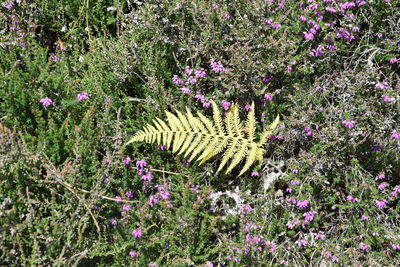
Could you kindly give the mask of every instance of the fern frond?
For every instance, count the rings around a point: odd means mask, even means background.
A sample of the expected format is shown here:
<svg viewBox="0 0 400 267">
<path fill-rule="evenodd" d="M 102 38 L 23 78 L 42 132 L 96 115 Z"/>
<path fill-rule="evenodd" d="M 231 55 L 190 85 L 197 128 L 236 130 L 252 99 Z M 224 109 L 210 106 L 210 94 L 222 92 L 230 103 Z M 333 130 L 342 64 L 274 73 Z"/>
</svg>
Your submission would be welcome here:
<svg viewBox="0 0 400 267">
<path fill-rule="evenodd" d="M 187 107 L 185 115 L 179 111 L 175 111 L 176 115 L 170 112 L 166 111 L 167 123 L 158 118 L 153 119 L 152 124 L 148 124 L 141 130 L 136 133 L 127 144 L 134 142 L 161 143 L 169 149 L 172 143 L 172 151 L 178 155 L 182 154 L 186 157 L 190 155 L 190 160 L 197 159 L 201 164 L 218 154 L 224 151 L 217 173 L 218 173 L 230 162 L 226 172 L 227 174 L 243 160 L 245 160 L 245 164 L 239 175 L 241 175 L 248 170 L 255 161 L 262 162 L 264 151 L 262 147 L 279 122 L 279 115 L 275 120 L 262 135 L 258 144 L 254 141 L 256 122 L 253 102 L 247 117 L 246 126 L 246 131 L 243 130 L 239 116 L 239 109 L 237 104 L 233 104 L 227 113 L 225 119 L 221 117 L 221 114 L 216 103 L 211 101 L 213 109 L 212 121 L 198 111 L 196 116 Z"/>
<path fill-rule="evenodd" d="M 251 141 L 255 140 L 254 139 L 256 127 L 256 123 L 254 107 L 254 102 L 252 102 L 251 108 L 249 112 L 248 112 L 246 124 L 247 134 L 247 139 Z"/>
</svg>

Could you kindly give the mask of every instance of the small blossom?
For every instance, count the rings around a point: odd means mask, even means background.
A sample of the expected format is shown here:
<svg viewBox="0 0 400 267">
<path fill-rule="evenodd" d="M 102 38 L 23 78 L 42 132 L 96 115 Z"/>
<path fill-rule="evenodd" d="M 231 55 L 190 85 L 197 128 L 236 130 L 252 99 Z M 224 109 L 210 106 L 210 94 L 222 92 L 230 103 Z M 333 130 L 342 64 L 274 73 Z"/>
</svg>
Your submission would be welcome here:
<svg viewBox="0 0 400 267">
<path fill-rule="evenodd" d="M 117 220 L 113 219 L 110 219 L 110 224 L 114 227 L 116 227 L 118 223 Z"/>
<path fill-rule="evenodd" d="M 185 73 L 190 76 L 191 75 L 193 71 L 189 66 L 185 66 Z"/>
<path fill-rule="evenodd" d="M 375 180 L 380 180 L 385 179 L 385 174 L 386 173 L 382 172 L 380 173 L 379 174 L 379 175 L 375 177 Z"/>
<path fill-rule="evenodd" d="M 196 99 L 200 101 L 204 101 L 205 99 L 204 95 L 200 94 L 202 93 L 197 92 L 195 96 Z"/>
<path fill-rule="evenodd" d="M 300 183 L 300 181 L 298 180 L 291 180 L 290 183 L 292 185 L 299 185 Z"/>
<path fill-rule="evenodd" d="M 342 121 L 343 126 L 347 128 L 352 128 L 354 127 L 356 122 L 354 121 L 353 121 L 346 120 Z"/>
<path fill-rule="evenodd" d="M 268 83 L 272 81 L 272 78 L 270 76 L 267 76 L 263 77 L 262 81 L 265 83 Z"/>
<path fill-rule="evenodd" d="M 130 190 L 125 193 L 126 197 L 131 198 L 133 198 L 133 195 L 132 190 Z"/>
<path fill-rule="evenodd" d="M 382 90 L 388 89 L 388 87 L 389 87 L 387 82 L 380 82 L 376 84 L 376 87 Z"/>
<path fill-rule="evenodd" d="M 372 236 L 380 236 L 380 234 L 376 232 L 374 232 L 373 231 Z"/>
<path fill-rule="evenodd" d="M 269 93 L 268 93 L 264 95 L 264 99 L 267 101 L 272 101 L 273 99 L 273 95 Z"/>
<path fill-rule="evenodd" d="M 126 204 L 125 203 L 122 207 L 122 210 L 125 211 L 129 212 L 131 210 L 131 206 Z"/>
<path fill-rule="evenodd" d="M 378 189 L 383 190 L 388 186 L 388 184 L 384 182 L 385 183 L 382 183 L 378 185 Z"/>
<path fill-rule="evenodd" d="M 128 165 L 130 163 L 131 159 L 130 157 L 125 157 L 127 158 L 123 158 L 122 160 L 125 165 Z"/>
<path fill-rule="evenodd" d="M 215 62 L 217 61 L 212 61 L 211 63 L 211 67 L 214 72 L 218 73 L 223 72 L 227 72 L 228 70 L 222 65 L 221 61 Z"/>
<path fill-rule="evenodd" d="M 386 200 L 382 200 L 380 201 L 376 201 L 376 206 L 380 209 L 382 209 L 388 202 Z"/>
<path fill-rule="evenodd" d="M 53 100 L 47 97 L 43 98 L 38 102 L 42 103 L 43 106 L 47 107 L 53 104 Z"/>
<path fill-rule="evenodd" d="M 207 100 L 205 100 L 202 105 L 204 108 L 209 108 L 211 104 L 211 102 Z"/>
<path fill-rule="evenodd" d="M 134 251 L 130 251 L 129 253 L 129 257 L 130 256 L 132 260 L 136 259 L 138 255 L 138 252 Z"/>
<path fill-rule="evenodd" d="M 309 205 L 309 201 L 307 200 L 301 200 L 303 201 L 298 201 L 296 205 L 298 207 L 296 208 L 302 209 L 306 209 Z"/>
<path fill-rule="evenodd" d="M 393 250 L 397 250 L 400 251 L 400 244 L 393 244 L 391 245 Z"/>
<path fill-rule="evenodd" d="M 382 100 L 385 102 L 391 102 L 395 100 L 395 99 L 390 97 L 386 95 L 381 95 Z"/>
<path fill-rule="evenodd" d="M 391 136 L 393 138 L 397 140 L 400 140 L 400 133 L 396 133 L 398 132 L 395 130 L 393 130 Z"/>
<path fill-rule="evenodd" d="M 370 220 L 369 219 L 369 217 L 365 215 L 362 215 L 361 218 L 361 220 L 366 221 Z"/>
<path fill-rule="evenodd" d="M 86 92 L 82 92 L 78 94 L 77 95 L 77 99 L 79 102 L 82 101 L 86 100 L 90 97 L 88 93 Z"/>
<path fill-rule="evenodd" d="M 251 110 L 252 106 L 248 104 L 246 105 L 245 105 L 244 109 L 247 111 Z"/>
<path fill-rule="evenodd" d="M 360 243 L 359 247 L 361 247 L 359 248 L 365 251 L 368 251 L 369 250 L 369 246 L 363 243 Z"/>
<path fill-rule="evenodd" d="M 253 171 L 251 174 L 252 177 L 258 177 L 259 175 L 260 174 L 256 171 Z"/>
<path fill-rule="evenodd" d="M 141 237 L 143 233 L 142 234 L 142 229 L 140 228 L 136 228 L 138 229 L 134 229 L 131 234 L 132 234 L 132 236 L 136 239 L 140 238 Z"/>
<path fill-rule="evenodd" d="M 178 85 L 183 85 L 184 83 L 184 81 L 180 79 L 177 75 L 174 75 L 172 79 L 173 83 L 174 83 Z"/>
<path fill-rule="evenodd" d="M 157 263 L 153 262 L 150 262 L 148 265 L 148 267 L 158 267 Z"/>
<path fill-rule="evenodd" d="M 205 72 L 204 68 L 202 68 L 196 71 L 195 72 L 195 76 L 199 78 L 204 78 L 206 76 L 206 72 Z"/>
<path fill-rule="evenodd" d="M 346 197 L 346 200 L 350 202 L 355 203 L 359 201 L 358 198 L 353 197 L 353 196 L 350 195 Z"/>
<path fill-rule="evenodd" d="M 396 64 L 399 60 L 396 58 L 391 58 L 389 61 L 390 64 Z"/>
<path fill-rule="evenodd" d="M 197 79 L 195 77 L 191 76 L 188 78 L 188 82 L 191 84 L 196 84 L 197 83 Z"/>
<path fill-rule="evenodd" d="M 229 109 L 231 105 L 231 103 L 227 101 L 223 100 L 221 103 L 221 105 L 224 109 L 225 111 L 229 110 Z"/>
<path fill-rule="evenodd" d="M 292 188 L 288 187 L 288 189 L 287 187 L 285 191 L 289 193 L 292 193 Z"/>
<path fill-rule="evenodd" d="M 325 240 L 326 238 L 325 234 L 323 233 L 325 232 L 319 231 L 318 234 L 315 235 L 315 238 L 318 239 Z"/>
<path fill-rule="evenodd" d="M 295 243 L 300 247 L 304 247 L 308 245 L 308 242 L 305 240 L 297 240 Z"/>
<path fill-rule="evenodd" d="M 184 94 L 190 94 L 191 92 L 192 91 L 188 88 L 185 87 L 181 88 L 181 92 Z"/>
</svg>

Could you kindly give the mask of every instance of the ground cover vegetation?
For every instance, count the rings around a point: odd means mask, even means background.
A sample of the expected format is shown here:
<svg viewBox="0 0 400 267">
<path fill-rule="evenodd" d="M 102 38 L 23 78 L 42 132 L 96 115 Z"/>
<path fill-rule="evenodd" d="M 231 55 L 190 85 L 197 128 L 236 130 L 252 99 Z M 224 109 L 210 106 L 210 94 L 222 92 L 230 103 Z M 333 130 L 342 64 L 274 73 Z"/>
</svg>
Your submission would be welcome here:
<svg viewBox="0 0 400 267">
<path fill-rule="evenodd" d="M 7 0 L 0 5 L 0 264 L 11 266 L 346 266 L 394 266 L 400 262 L 400 117 L 400 0 L 388 0 L 256 0 L 252 1 L 158 0 L 139 1 L 133 0 L 66 0 Z M 167 123 L 177 131 L 206 131 L 208 121 L 231 121 L 230 140 L 263 140 L 265 131 L 272 130 L 256 155 L 231 153 L 228 145 L 218 152 L 195 146 L 187 153 L 177 153 L 181 144 L 168 148 L 169 132 L 159 121 Z M 152 136 L 150 142 L 128 142 L 150 124 L 163 133 Z M 176 111 L 199 118 L 181 126 L 176 120 L 183 120 Z M 224 160 L 228 168 L 230 159 L 236 164 L 227 172 L 218 170 Z M 199 165 L 192 151 L 207 159 Z M 271 126 L 279 114 L 280 119 L 275 128 Z M 212 112 L 221 113 L 218 120 Z"/>
</svg>

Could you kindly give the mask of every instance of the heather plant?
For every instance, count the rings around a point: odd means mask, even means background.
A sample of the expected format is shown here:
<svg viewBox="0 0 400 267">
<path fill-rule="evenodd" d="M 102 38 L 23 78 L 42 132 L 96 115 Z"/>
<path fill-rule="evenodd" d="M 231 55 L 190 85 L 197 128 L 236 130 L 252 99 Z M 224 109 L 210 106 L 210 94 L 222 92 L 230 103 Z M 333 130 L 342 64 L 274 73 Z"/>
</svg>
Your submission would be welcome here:
<svg viewBox="0 0 400 267">
<path fill-rule="evenodd" d="M 355 1 L 322 0 L 188 1 L 174 0 L 124 1 L 50 1 L 6 0 L 0 4 L 0 264 L 10 266 L 32 265 L 127 266 L 394 266 L 400 261 L 399 203 L 400 189 L 400 126 L 399 122 L 400 4 L 399 0 Z M 156 133 L 154 142 L 138 142 L 124 146 L 135 134 L 148 127 L 148 123 L 187 109 L 194 114 L 200 113 L 207 120 L 213 121 L 213 109 L 221 112 L 221 120 L 227 120 L 235 109 L 236 118 L 254 114 L 254 131 L 260 134 L 271 125 L 279 113 L 281 119 L 265 144 L 262 160 L 238 177 L 238 172 L 217 172 L 225 153 L 214 155 L 199 166 L 189 154 L 174 153 L 162 139 L 169 136 Z M 245 159 L 236 166 L 246 166 Z"/>
</svg>

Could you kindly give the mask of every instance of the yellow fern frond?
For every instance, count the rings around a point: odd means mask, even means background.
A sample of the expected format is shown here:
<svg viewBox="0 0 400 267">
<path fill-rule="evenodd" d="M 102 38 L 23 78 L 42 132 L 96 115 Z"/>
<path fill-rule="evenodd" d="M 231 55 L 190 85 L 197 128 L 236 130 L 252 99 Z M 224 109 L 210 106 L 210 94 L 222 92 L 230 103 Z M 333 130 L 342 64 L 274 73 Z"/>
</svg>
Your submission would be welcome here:
<svg viewBox="0 0 400 267">
<path fill-rule="evenodd" d="M 243 130 L 240 120 L 238 105 L 234 103 L 226 115 L 225 119 L 221 117 L 221 114 L 216 103 L 211 101 L 213 110 L 212 121 L 198 111 L 196 118 L 187 107 L 185 115 L 179 111 L 175 111 L 176 115 L 170 112 L 166 111 L 167 123 L 156 117 L 152 122 L 152 124 L 148 124 L 141 130 L 136 133 L 127 144 L 134 142 L 161 143 L 169 149 L 172 143 L 172 152 L 182 154 L 186 157 L 190 154 L 190 160 L 197 159 L 201 164 L 218 154 L 224 152 L 219 166 L 216 173 L 219 173 L 226 165 L 230 161 L 229 165 L 226 171 L 227 174 L 234 168 L 244 159 L 245 163 L 239 175 L 241 175 L 249 169 L 255 161 L 262 162 L 264 151 L 262 147 L 279 122 L 279 115 L 275 120 L 266 130 L 262 135 L 258 144 L 254 141 L 256 125 L 254 103 L 252 103 L 251 109 L 248 113 L 245 127 L 246 131 Z"/>
</svg>

